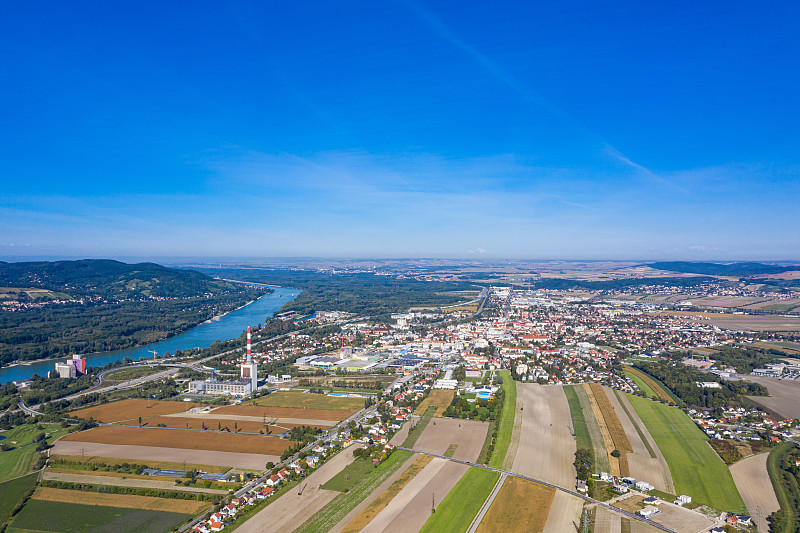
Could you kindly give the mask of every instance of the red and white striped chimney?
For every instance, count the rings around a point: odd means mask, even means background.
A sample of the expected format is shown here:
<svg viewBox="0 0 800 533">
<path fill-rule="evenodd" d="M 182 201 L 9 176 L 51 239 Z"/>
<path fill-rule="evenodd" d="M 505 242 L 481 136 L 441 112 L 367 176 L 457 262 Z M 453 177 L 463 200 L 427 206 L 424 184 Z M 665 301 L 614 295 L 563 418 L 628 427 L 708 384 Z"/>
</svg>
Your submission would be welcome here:
<svg viewBox="0 0 800 533">
<path fill-rule="evenodd" d="M 251 330 L 250 326 L 248 326 L 247 331 L 247 357 L 249 363 L 251 360 Z"/>
</svg>

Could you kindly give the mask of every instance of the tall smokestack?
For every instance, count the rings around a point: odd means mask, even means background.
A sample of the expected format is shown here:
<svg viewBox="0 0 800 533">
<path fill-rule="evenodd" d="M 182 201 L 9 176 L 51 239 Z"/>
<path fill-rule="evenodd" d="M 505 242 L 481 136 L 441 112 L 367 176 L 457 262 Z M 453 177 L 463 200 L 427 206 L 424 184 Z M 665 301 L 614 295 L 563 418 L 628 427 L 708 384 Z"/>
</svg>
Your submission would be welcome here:
<svg viewBox="0 0 800 533">
<path fill-rule="evenodd" d="M 251 348 L 251 330 L 250 326 L 248 326 L 247 331 L 247 362 L 248 364 L 252 363 Z"/>
</svg>

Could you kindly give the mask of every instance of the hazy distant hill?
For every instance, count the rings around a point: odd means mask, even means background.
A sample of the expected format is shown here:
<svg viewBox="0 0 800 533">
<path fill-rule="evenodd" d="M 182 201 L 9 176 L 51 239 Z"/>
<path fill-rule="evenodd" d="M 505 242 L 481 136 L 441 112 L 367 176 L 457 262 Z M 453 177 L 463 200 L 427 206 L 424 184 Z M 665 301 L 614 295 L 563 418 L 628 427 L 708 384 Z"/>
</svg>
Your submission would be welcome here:
<svg viewBox="0 0 800 533">
<path fill-rule="evenodd" d="M 678 261 L 674 262 L 658 262 L 646 265 L 655 269 L 674 272 L 721 276 L 730 276 L 739 277 L 770 274 L 776 274 L 794 270 L 800 270 L 800 267 L 767 265 L 762 263 L 752 262 L 742 262 L 726 264 L 702 262 L 687 262 Z"/>
<path fill-rule="evenodd" d="M 197 271 L 173 269 L 152 263 L 126 264 L 118 261 L 86 259 L 74 261 L 0 263 L 0 287 L 41 288 L 68 294 L 74 297 L 99 296 L 113 300 L 128 298 L 155 297 L 176 298 L 195 297 L 207 294 L 215 295 L 239 290 L 234 284 L 214 279 Z"/>
</svg>

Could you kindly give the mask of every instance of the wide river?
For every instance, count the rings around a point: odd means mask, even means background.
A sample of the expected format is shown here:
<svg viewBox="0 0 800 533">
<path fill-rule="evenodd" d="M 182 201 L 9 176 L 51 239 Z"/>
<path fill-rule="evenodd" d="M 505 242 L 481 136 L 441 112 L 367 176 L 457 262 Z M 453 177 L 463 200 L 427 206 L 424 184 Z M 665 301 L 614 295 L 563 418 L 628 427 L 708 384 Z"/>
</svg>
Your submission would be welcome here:
<svg viewBox="0 0 800 533">
<path fill-rule="evenodd" d="M 216 319 L 203 323 L 184 333 L 168 339 L 143 346 L 86 355 L 87 366 L 103 366 L 109 363 L 120 361 L 127 357 L 136 360 L 154 357 L 151 351 L 156 351 L 159 356 L 181 350 L 199 347 L 204 349 L 217 340 L 223 341 L 238 338 L 247 327 L 262 323 L 285 304 L 298 296 L 302 291 L 298 289 L 273 287 L 274 291 L 241 308 Z M 11 367 L 0 368 L 0 384 L 28 379 L 35 374 L 46 376 L 48 372 L 54 368 L 54 363 L 65 361 L 65 359 L 53 359 L 29 364 L 21 364 Z"/>
</svg>

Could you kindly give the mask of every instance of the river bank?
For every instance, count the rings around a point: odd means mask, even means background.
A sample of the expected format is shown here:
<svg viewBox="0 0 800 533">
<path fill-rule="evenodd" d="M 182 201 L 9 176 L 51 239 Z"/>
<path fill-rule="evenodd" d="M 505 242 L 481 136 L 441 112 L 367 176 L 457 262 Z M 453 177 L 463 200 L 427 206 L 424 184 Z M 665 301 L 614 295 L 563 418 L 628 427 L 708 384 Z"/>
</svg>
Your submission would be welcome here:
<svg viewBox="0 0 800 533">
<path fill-rule="evenodd" d="M 132 360 L 149 359 L 153 357 L 153 351 L 160 355 L 178 350 L 184 350 L 196 348 L 206 348 L 216 341 L 223 341 L 238 338 L 247 327 L 266 322 L 266 319 L 288 302 L 296 298 L 302 291 L 298 289 L 279 287 L 272 287 L 273 291 L 248 304 L 220 316 L 218 320 L 208 320 L 185 332 L 166 339 L 140 346 L 104 352 L 85 354 L 88 366 L 104 366 L 109 363 L 120 361 L 127 357 Z M 0 384 L 29 379 L 35 374 L 45 375 L 54 368 L 54 363 L 66 361 L 63 357 L 27 362 L 19 362 L 14 366 L 0 367 Z"/>
</svg>

